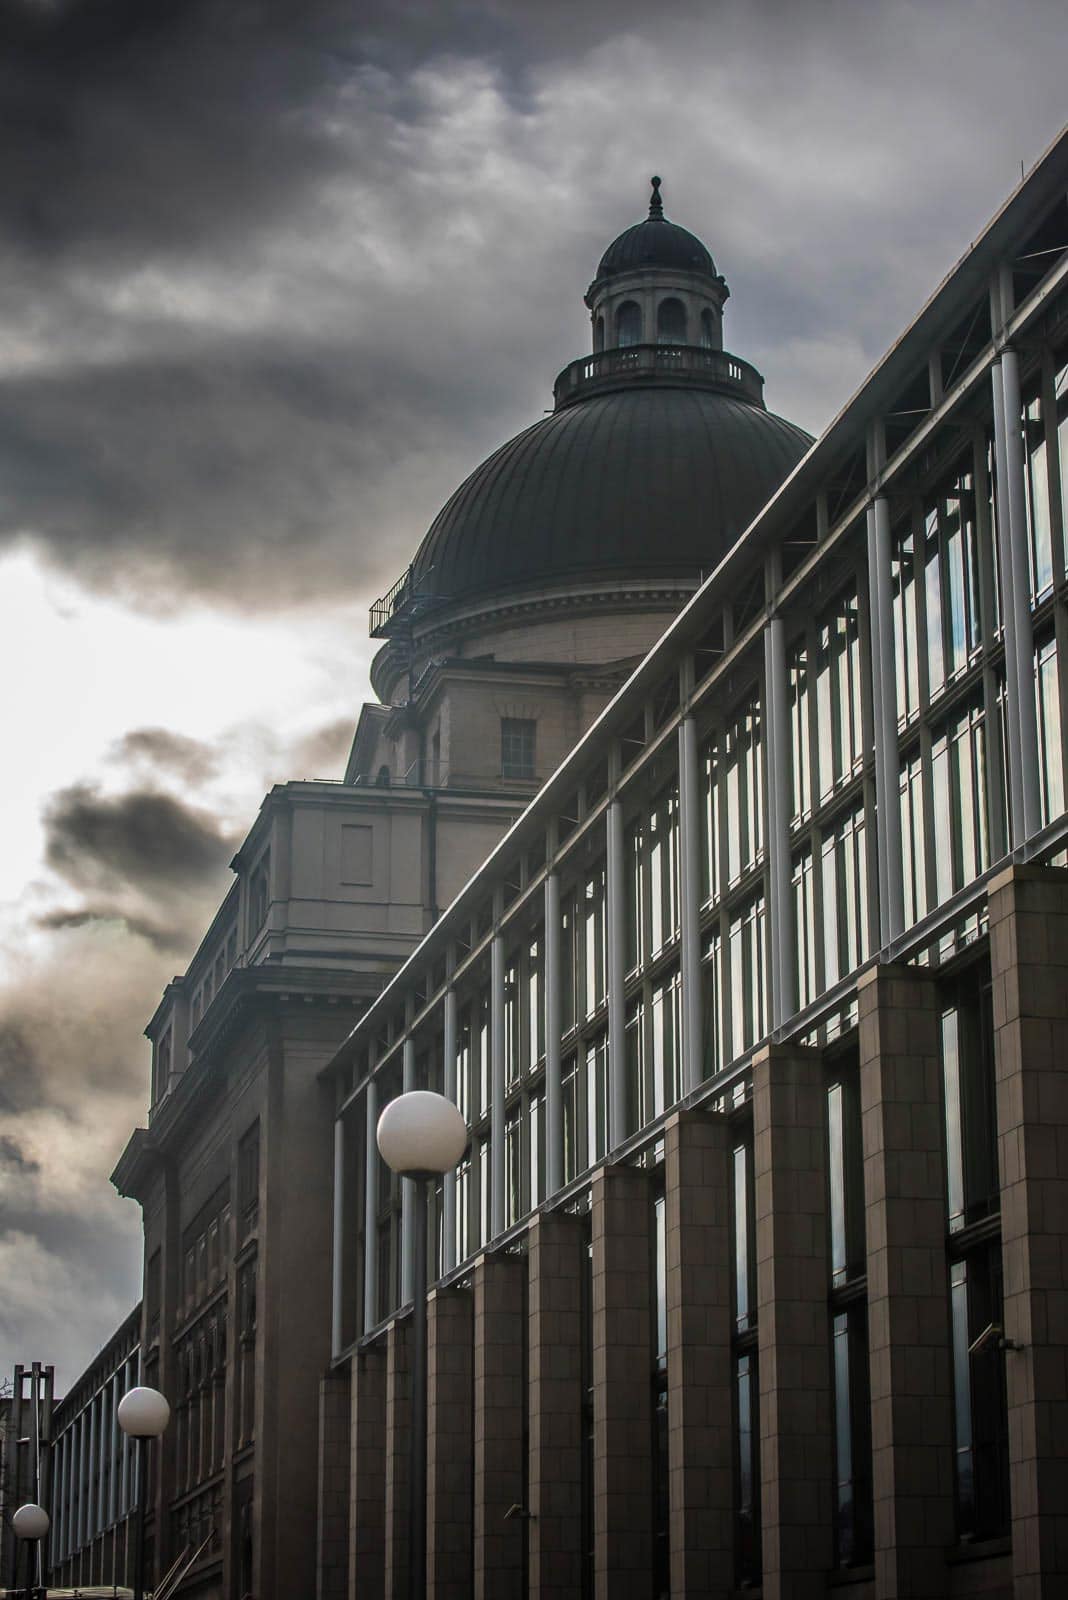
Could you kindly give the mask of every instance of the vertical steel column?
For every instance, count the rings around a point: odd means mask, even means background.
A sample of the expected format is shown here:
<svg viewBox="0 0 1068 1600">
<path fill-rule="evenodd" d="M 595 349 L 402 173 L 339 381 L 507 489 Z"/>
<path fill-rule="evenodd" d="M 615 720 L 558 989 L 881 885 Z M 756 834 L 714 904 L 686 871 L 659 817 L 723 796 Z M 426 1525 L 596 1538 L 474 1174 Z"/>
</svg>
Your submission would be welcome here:
<svg viewBox="0 0 1068 1600">
<path fill-rule="evenodd" d="M 1000 359 L 991 366 L 994 425 L 997 538 L 1001 587 L 1001 612 L 1005 641 L 1007 703 L 1006 731 L 1010 794 L 1011 848 L 1021 846 L 1025 837 L 1023 787 L 1019 717 L 1020 689 L 1015 641 L 1015 619 L 1011 520 L 1009 504 L 1005 406 Z"/>
<path fill-rule="evenodd" d="M 563 1185 L 563 1155 L 561 1077 L 560 897 L 559 874 L 551 870 L 546 877 L 544 887 L 544 949 L 543 990 L 545 1017 L 546 1198 L 551 1198 Z"/>
<path fill-rule="evenodd" d="M 131 1449 L 129 1436 L 123 1432 L 122 1441 L 122 1516 L 128 1515 L 131 1505 L 130 1464 Z M 125 1365 L 123 1379 L 123 1390 L 124 1394 L 137 1383 L 137 1371 L 131 1358 Z"/>
<path fill-rule="evenodd" d="M 340 1355 L 343 1343 L 344 1211 L 344 1145 L 345 1133 L 343 1116 L 337 1115 L 334 1124 L 333 1234 L 332 1239 L 332 1300 L 331 1341 L 332 1355 L 335 1359 Z"/>
<path fill-rule="evenodd" d="M 1003 414 L 1006 491 L 1012 567 L 1012 632 L 1009 642 L 1015 653 L 1019 701 L 1018 710 L 1023 823 L 1023 836 L 1017 841 L 1022 844 L 1039 830 L 1041 823 L 1033 631 L 1031 614 L 1025 482 L 1021 420 L 1022 414 L 1018 356 L 1013 349 L 1004 349 L 1000 363 L 1003 397 Z"/>
<path fill-rule="evenodd" d="M 624 994 L 625 974 L 625 924 L 626 912 L 625 875 L 622 804 L 617 798 L 608 805 L 606 813 L 606 884 L 608 1032 L 609 1112 L 608 1145 L 610 1151 L 618 1147 L 626 1137 L 626 1019 Z"/>
<path fill-rule="evenodd" d="M 888 499 L 880 494 L 867 512 L 871 674 L 878 825 L 877 857 L 879 890 L 880 941 L 884 948 L 904 931 L 904 891 L 898 779 L 898 754 L 896 672 L 893 628 L 890 524 Z"/>
<path fill-rule="evenodd" d="M 414 1289 L 414 1209 L 417 1197 L 415 1181 L 403 1176 L 401 1182 L 401 1281 L 400 1304 L 404 1305 L 412 1300 Z M 415 1088 L 415 1041 L 409 1036 L 404 1041 L 402 1049 L 402 1088 L 405 1093 Z"/>
<path fill-rule="evenodd" d="M 107 1404 L 108 1392 L 106 1384 L 101 1390 L 98 1399 L 99 1411 L 97 1477 L 97 1531 L 101 1533 L 106 1525 L 106 1515 L 104 1473 L 104 1464 L 108 1455 L 111 1424 Z"/>
<path fill-rule="evenodd" d="M 490 1048 L 491 1086 L 491 1198 L 490 1217 L 491 1237 L 496 1238 L 505 1230 L 505 1151 L 504 1147 L 505 1047 L 504 986 L 504 947 L 502 935 L 498 932 L 493 937 L 491 944 Z"/>
<path fill-rule="evenodd" d="M 766 623 L 764 634 L 765 692 L 765 721 L 768 736 L 765 769 L 768 796 L 769 932 L 771 958 L 772 1027 L 780 1028 L 794 1012 L 795 937 L 790 901 L 789 805 L 787 780 L 789 772 L 788 723 L 786 705 L 784 623 L 779 616 Z"/>
<path fill-rule="evenodd" d="M 119 1503 L 118 1499 L 120 1464 L 120 1445 L 121 1431 L 118 1424 L 117 1411 L 120 1398 L 120 1369 L 116 1368 L 111 1381 L 112 1400 L 111 1405 L 112 1424 L 111 1433 L 111 1462 L 109 1476 L 109 1523 L 115 1523 L 119 1515 Z"/>
<path fill-rule="evenodd" d="M 98 1441 L 99 1437 L 98 1404 L 99 1397 L 94 1395 L 89 1403 L 90 1419 L 88 1468 L 86 1483 L 87 1487 L 87 1543 L 91 1543 L 97 1532 L 97 1511 L 96 1498 L 93 1493 L 92 1476 L 98 1464 Z"/>
<path fill-rule="evenodd" d="M 703 1078 L 701 992 L 700 907 L 700 849 L 698 765 L 696 723 L 692 715 L 681 720 L 678 732 L 680 811 L 680 852 L 681 886 L 680 905 L 683 1062 L 682 1081 L 684 1094 L 696 1089 Z"/>
<path fill-rule="evenodd" d="M 79 1419 L 80 1441 L 79 1455 L 80 1471 L 77 1485 L 78 1501 L 78 1529 L 77 1546 L 80 1551 L 88 1543 L 88 1496 L 90 1449 L 90 1426 L 89 1407 L 83 1407 Z"/>
<path fill-rule="evenodd" d="M 445 992 L 443 1010 L 444 1038 L 443 1042 L 444 1062 L 443 1080 L 445 1097 L 454 1103 L 458 1103 L 457 1086 L 457 995 L 451 984 Z M 447 1274 L 456 1264 L 456 1173 L 454 1168 L 443 1176 L 443 1217 L 442 1268 Z"/>
<path fill-rule="evenodd" d="M 364 1330 L 369 1331 L 377 1323 L 377 1214 L 378 1152 L 376 1135 L 378 1114 L 376 1082 L 372 1076 L 368 1080 L 365 1092 L 366 1104 L 366 1139 L 364 1205 Z"/>
</svg>

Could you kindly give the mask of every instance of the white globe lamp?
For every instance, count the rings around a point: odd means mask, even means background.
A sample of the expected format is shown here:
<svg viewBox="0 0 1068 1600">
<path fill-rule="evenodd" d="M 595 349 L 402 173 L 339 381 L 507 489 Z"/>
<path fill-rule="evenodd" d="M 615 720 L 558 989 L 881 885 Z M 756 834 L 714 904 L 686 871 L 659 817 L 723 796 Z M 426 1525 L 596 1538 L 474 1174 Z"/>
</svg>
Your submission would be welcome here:
<svg viewBox="0 0 1068 1600">
<path fill-rule="evenodd" d="M 386 1164 L 397 1174 L 414 1178 L 443 1174 L 457 1165 L 468 1143 L 468 1131 L 463 1116 L 453 1102 L 438 1093 L 424 1090 L 414 1090 L 402 1094 L 387 1105 L 380 1115 L 377 1127 L 378 1148 Z"/>
<path fill-rule="evenodd" d="M 131 1437 L 145 1439 L 158 1437 L 166 1430 L 170 1417 L 170 1406 L 165 1397 L 158 1391 L 149 1387 L 139 1386 L 131 1389 L 124 1395 L 118 1406 L 117 1419 L 121 1430 Z"/>
<path fill-rule="evenodd" d="M 21 1540 L 41 1540 L 47 1535 L 50 1525 L 49 1515 L 43 1507 L 35 1503 L 28 1503 L 19 1507 L 12 1516 L 12 1525 L 15 1535 Z"/>
</svg>

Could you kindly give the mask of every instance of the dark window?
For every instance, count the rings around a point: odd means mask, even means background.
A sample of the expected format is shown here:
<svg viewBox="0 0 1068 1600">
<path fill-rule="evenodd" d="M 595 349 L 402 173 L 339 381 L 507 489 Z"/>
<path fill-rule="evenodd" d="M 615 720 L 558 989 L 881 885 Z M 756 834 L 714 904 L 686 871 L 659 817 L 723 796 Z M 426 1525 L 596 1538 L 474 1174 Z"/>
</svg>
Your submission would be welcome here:
<svg viewBox="0 0 1068 1600">
<path fill-rule="evenodd" d="M 944 1082 L 948 1228 L 951 1234 L 997 1210 L 1000 1202 L 996 1128 L 994 1055 L 991 992 L 989 982 L 973 973 L 967 974 L 945 992 L 941 1027 Z"/>
<path fill-rule="evenodd" d="M 761 1550 L 759 1454 L 759 1400 L 756 1349 L 737 1355 L 735 1371 L 736 1382 L 735 1497 L 736 1518 L 735 1539 L 735 1565 L 738 1584 L 748 1587 L 760 1584 L 762 1571 Z"/>
<path fill-rule="evenodd" d="M 835 1485 L 835 1540 L 837 1564 L 843 1568 L 871 1561 L 873 1553 L 873 1517 L 867 1305 L 858 1302 L 832 1317 L 836 1480 Z"/>
<path fill-rule="evenodd" d="M 604 348 L 604 337 L 605 333 L 604 324 L 604 319 L 602 315 L 598 315 L 595 322 L 594 331 L 594 353 L 600 353 Z"/>
<path fill-rule="evenodd" d="M 827 1099 L 828 1121 L 829 1209 L 832 1281 L 837 1288 L 865 1271 L 864 1205 L 860 1110 L 854 1058 L 850 1064 L 854 1070 L 842 1072 L 829 1086 Z"/>
<path fill-rule="evenodd" d="M 657 341 L 661 344 L 685 344 L 687 337 L 687 323 L 685 307 L 677 298 L 669 298 L 659 303 L 657 317 Z"/>
<path fill-rule="evenodd" d="M 502 718 L 501 723 L 501 773 L 504 778 L 531 780 L 535 778 L 535 740 L 536 722 L 532 719 Z"/>
<path fill-rule="evenodd" d="M 250 935 L 258 931 L 266 919 L 270 894 L 269 882 L 270 878 L 270 852 L 266 851 L 250 879 L 249 904 L 249 929 Z"/>
<path fill-rule="evenodd" d="M 704 348 L 712 349 L 717 347 L 715 320 L 711 311 L 706 309 L 701 312 L 701 342 Z"/>
<path fill-rule="evenodd" d="M 257 1221 L 259 1189 L 260 1138 L 258 1119 L 241 1138 L 238 1150 L 238 1221 L 242 1242 L 255 1229 Z"/>
<path fill-rule="evenodd" d="M 996 1242 L 973 1250 L 950 1266 L 950 1281 L 957 1472 L 956 1476 L 958 1531 L 963 1539 L 996 1537 L 1009 1531 L 1008 1435 L 1004 1350 L 1000 1341 L 1003 1324 L 1001 1246 Z"/>
<path fill-rule="evenodd" d="M 626 301 L 616 311 L 616 346 L 623 347 L 636 345 L 642 342 L 642 318 L 639 306 L 634 301 Z"/>
<path fill-rule="evenodd" d="M 653 1595 L 656 1600 L 665 1600 L 670 1594 L 670 1507 L 669 1478 L 666 1270 L 666 1200 L 661 1194 L 654 1200 L 652 1237 L 653 1319 L 653 1441 Z"/>
</svg>

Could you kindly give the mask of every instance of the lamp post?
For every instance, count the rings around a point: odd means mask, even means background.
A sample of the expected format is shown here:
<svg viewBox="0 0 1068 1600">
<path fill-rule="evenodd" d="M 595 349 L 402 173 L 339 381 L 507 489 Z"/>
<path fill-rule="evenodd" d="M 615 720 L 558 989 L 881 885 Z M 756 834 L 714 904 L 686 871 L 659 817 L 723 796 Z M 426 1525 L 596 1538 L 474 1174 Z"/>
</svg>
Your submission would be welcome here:
<svg viewBox="0 0 1068 1600">
<path fill-rule="evenodd" d="M 30 1502 L 20 1506 L 12 1516 L 12 1528 L 17 1538 L 26 1550 L 26 1577 L 25 1594 L 28 1600 L 32 1600 L 34 1588 L 33 1577 L 33 1544 L 39 1544 L 49 1531 L 50 1519 L 46 1510 L 38 1504 Z"/>
<path fill-rule="evenodd" d="M 426 1539 L 427 1521 L 426 1488 L 427 1373 L 426 1315 L 427 1293 L 427 1186 L 457 1165 L 469 1140 L 464 1117 L 449 1099 L 432 1091 L 414 1090 L 399 1095 L 384 1108 L 377 1125 L 377 1141 L 380 1154 L 392 1171 L 416 1183 L 416 1199 L 411 1211 L 413 1219 L 413 1326 L 409 1521 L 410 1525 L 409 1586 L 410 1600 L 422 1600 L 426 1592 Z"/>
<path fill-rule="evenodd" d="M 145 1562 L 145 1529 L 148 1491 L 148 1446 L 151 1439 L 159 1437 L 167 1427 L 170 1417 L 170 1405 L 161 1393 L 149 1387 L 139 1386 L 131 1389 L 124 1395 L 117 1409 L 117 1421 L 125 1434 L 138 1441 L 138 1518 L 136 1544 L 134 1594 L 135 1600 L 144 1600 Z"/>
</svg>

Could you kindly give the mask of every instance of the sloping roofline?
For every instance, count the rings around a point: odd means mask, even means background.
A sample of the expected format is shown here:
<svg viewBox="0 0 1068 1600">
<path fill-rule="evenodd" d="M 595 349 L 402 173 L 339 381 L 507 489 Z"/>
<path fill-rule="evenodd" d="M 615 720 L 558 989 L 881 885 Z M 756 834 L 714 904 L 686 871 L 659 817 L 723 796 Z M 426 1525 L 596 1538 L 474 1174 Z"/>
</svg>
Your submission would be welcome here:
<svg viewBox="0 0 1068 1600">
<path fill-rule="evenodd" d="M 929 297 L 918 314 L 863 381 L 760 512 L 686 604 L 505 835 L 500 840 L 358 1022 L 324 1072 L 348 1060 L 356 1041 L 374 1030 L 420 968 L 434 962 L 454 935 L 463 911 L 473 909 L 485 878 L 545 825 L 577 783 L 592 745 L 624 724 L 633 713 L 631 699 L 641 689 L 654 687 L 665 671 L 668 657 L 698 639 L 706 626 L 708 597 L 733 589 L 741 567 L 751 570 L 755 559 L 807 509 L 832 463 L 866 436 L 867 424 L 883 416 L 888 403 L 914 377 L 916 360 L 953 327 L 977 294 L 987 294 L 990 280 L 1010 244 L 1034 227 L 1068 186 L 1068 129 L 1066 125 Z"/>
</svg>

